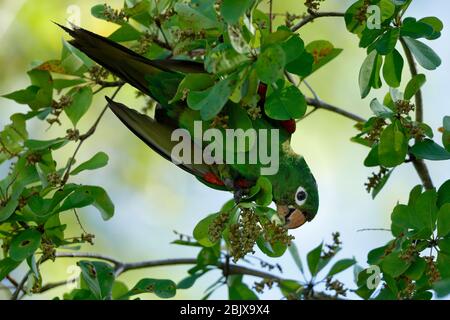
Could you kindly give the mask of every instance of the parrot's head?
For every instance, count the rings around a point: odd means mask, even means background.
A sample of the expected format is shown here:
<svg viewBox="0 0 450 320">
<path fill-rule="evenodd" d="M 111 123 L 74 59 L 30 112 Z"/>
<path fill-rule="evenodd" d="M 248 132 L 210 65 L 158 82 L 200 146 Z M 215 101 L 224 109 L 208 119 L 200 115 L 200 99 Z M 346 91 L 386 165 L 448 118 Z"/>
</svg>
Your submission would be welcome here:
<svg viewBox="0 0 450 320">
<path fill-rule="evenodd" d="M 292 229 L 298 228 L 307 222 L 311 221 L 316 215 L 318 211 L 319 203 L 318 187 L 316 181 L 303 157 L 297 155 L 289 157 L 280 168 L 280 177 L 284 180 L 277 182 L 274 186 L 274 200 L 276 204 L 278 214 L 285 222 L 285 228 Z"/>
</svg>

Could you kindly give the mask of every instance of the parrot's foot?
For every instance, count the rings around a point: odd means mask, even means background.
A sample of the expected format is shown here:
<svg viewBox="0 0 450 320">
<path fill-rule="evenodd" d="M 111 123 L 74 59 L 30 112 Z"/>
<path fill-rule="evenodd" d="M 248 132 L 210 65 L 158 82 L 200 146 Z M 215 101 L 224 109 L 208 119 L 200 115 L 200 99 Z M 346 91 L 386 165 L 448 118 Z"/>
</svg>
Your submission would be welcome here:
<svg viewBox="0 0 450 320">
<path fill-rule="evenodd" d="M 224 182 L 225 186 L 231 191 L 233 192 L 234 198 L 235 203 L 238 204 L 242 201 L 242 199 L 246 194 L 247 192 L 248 191 L 236 185 L 232 179 L 225 179 Z"/>
<path fill-rule="evenodd" d="M 236 204 L 239 204 L 242 200 L 243 196 L 244 197 L 246 193 L 246 191 L 242 189 L 238 189 L 234 191 L 234 200 Z"/>
</svg>

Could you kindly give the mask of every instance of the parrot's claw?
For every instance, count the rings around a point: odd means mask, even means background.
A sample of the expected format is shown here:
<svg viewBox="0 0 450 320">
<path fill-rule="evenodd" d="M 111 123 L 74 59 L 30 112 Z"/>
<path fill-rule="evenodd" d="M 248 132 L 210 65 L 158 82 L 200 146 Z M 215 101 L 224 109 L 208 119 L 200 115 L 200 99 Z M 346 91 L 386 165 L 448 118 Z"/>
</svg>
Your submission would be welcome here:
<svg viewBox="0 0 450 320">
<path fill-rule="evenodd" d="M 233 190 L 234 198 L 235 203 L 238 204 L 241 202 L 247 191 L 235 185 L 234 181 L 231 179 L 224 179 L 224 183 L 226 187 L 230 190 Z"/>
<path fill-rule="evenodd" d="M 239 189 L 234 192 L 234 200 L 236 204 L 239 204 L 242 200 L 242 199 L 244 196 L 246 192 L 242 189 Z"/>
</svg>

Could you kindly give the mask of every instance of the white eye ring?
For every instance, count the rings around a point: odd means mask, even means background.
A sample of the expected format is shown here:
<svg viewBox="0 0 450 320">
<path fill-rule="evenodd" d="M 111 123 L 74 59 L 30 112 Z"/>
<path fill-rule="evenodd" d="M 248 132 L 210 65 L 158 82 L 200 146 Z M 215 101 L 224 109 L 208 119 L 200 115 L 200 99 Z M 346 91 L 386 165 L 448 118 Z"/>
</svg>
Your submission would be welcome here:
<svg viewBox="0 0 450 320">
<path fill-rule="evenodd" d="M 308 196 L 308 194 L 304 188 L 300 186 L 297 190 L 297 191 L 295 195 L 295 201 L 298 206 L 302 206 L 307 200 Z"/>
</svg>

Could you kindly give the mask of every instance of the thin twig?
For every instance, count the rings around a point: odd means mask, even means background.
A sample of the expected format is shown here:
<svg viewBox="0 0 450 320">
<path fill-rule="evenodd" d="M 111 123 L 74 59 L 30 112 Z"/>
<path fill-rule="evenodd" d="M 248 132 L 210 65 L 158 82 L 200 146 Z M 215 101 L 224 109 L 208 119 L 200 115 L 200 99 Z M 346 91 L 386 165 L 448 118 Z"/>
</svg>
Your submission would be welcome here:
<svg viewBox="0 0 450 320">
<path fill-rule="evenodd" d="M 68 163 L 67 168 L 63 177 L 61 185 L 65 185 L 69 179 L 71 170 L 77 155 L 85 141 L 86 140 L 94 134 L 98 126 L 104 115 L 108 109 L 108 105 L 106 105 L 91 128 L 89 129 L 87 133 L 81 136 L 80 135 L 80 140 L 78 145 Z M 112 100 L 116 97 L 123 85 L 124 84 L 120 84 L 115 91 L 111 97 Z"/>
<path fill-rule="evenodd" d="M 28 277 L 31 273 L 31 271 L 28 271 L 23 278 L 12 295 L 10 300 L 18 300 L 19 295 L 23 290 L 24 292 L 24 287 L 28 278 Z"/>
<path fill-rule="evenodd" d="M 390 229 L 380 228 L 365 228 L 363 229 L 358 229 L 357 232 L 375 231 L 380 231 L 391 232 L 391 230 Z"/>
<path fill-rule="evenodd" d="M 92 253 L 88 253 L 72 252 L 70 253 L 56 253 L 55 256 L 57 258 L 79 258 L 96 259 L 104 261 L 109 262 L 115 265 L 119 265 L 122 264 L 119 260 L 100 254 Z"/>
<path fill-rule="evenodd" d="M 294 32 L 298 31 L 302 27 L 318 18 L 325 17 L 344 17 L 346 13 L 334 12 L 319 12 L 317 13 L 308 15 L 302 20 L 292 27 L 291 30 Z"/>
<path fill-rule="evenodd" d="M 273 18 L 274 20 L 273 11 L 273 0 L 269 0 L 269 22 L 270 20 L 269 26 L 269 30 L 271 34 L 273 31 Z"/>
<path fill-rule="evenodd" d="M 16 289 L 19 285 L 17 281 L 18 280 L 15 280 L 12 276 L 8 275 L 7 274 L 6 278 Z"/>
</svg>

